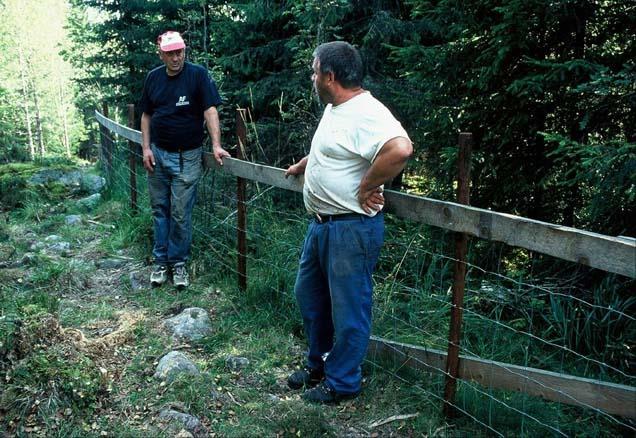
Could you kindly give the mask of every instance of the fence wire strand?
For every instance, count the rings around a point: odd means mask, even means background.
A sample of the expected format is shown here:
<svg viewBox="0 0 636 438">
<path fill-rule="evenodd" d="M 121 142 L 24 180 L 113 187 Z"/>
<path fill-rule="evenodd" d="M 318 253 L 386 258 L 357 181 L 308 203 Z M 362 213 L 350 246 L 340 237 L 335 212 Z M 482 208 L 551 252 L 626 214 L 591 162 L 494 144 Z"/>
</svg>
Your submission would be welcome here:
<svg viewBox="0 0 636 438">
<path fill-rule="evenodd" d="M 635 376 L 608 362 L 606 347 L 599 358 L 576 351 L 565 344 L 565 331 L 563 345 L 544 337 L 535 321 L 538 316 L 533 305 L 515 311 L 527 316 L 529 328 L 521 329 L 514 325 L 516 320 L 507 321 L 502 315 L 513 306 L 499 295 L 505 294 L 522 304 L 538 299 L 545 307 L 556 297 L 594 312 L 599 311 L 628 325 L 636 319 L 627 308 L 619 308 L 588 301 L 571 293 L 572 286 L 547 286 L 486 268 L 474 261 L 465 263 L 467 269 L 466 284 L 481 287 L 467 287 L 466 301 L 461 308 L 466 316 L 464 334 L 477 322 L 478 328 L 494 330 L 494 337 L 488 345 L 479 344 L 484 339 L 465 336 L 457 347 L 468 356 L 492 361 L 491 373 L 498 369 L 559 395 L 595 413 L 597 420 L 601 418 L 626 430 L 636 431 L 635 423 L 607 413 L 578 399 L 567 391 L 518 372 L 508 364 L 497 360 L 496 339 L 506 340 L 509 333 L 525 341 L 518 341 L 524 364 L 548 363 L 548 359 L 560 356 L 557 373 L 574 375 L 580 367 L 569 356 L 585 363 L 584 371 L 595 379 L 606 375 L 607 371 L 615 372 L 621 384 L 634 385 Z M 408 331 L 407 339 L 417 339 L 420 345 L 448 347 L 445 329 L 448 323 L 447 316 L 453 306 L 447 294 L 451 284 L 450 267 L 459 260 L 443 251 L 449 246 L 444 240 L 453 233 L 432 233 L 424 226 L 405 231 L 399 225 L 387 224 L 389 238 L 384 244 L 392 250 L 384 249 L 379 262 L 384 268 L 375 274 L 376 295 L 374 312 L 382 330 L 400 336 Z M 308 219 L 300 204 L 291 202 L 282 189 L 248 183 L 248 220 L 253 219 L 245 230 L 248 238 L 248 282 L 252 271 L 265 271 L 272 275 L 283 275 L 288 283 L 293 281 L 292 274 L 297 265 L 302 235 L 291 236 L 283 231 L 273 233 L 259 222 L 274 217 L 278 227 L 286 226 L 295 233 L 302 232 Z M 216 269 L 226 274 L 240 274 L 234 260 L 239 255 L 235 242 L 237 229 L 235 221 L 238 202 L 233 192 L 236 179 L 215 171 L 208 171 L 203 174 L 194 214 L 193 231 L 200 237 L 198 245 L 202 245 L 214 252 Z M 470 410 L 479 407 L 476 402 L 470 405 L 466 396 L 462 397 L 463 407 L 454 402 L 453 407 L 480 426 L 499 436 L 505 436 L 506 432 L 497 429 L 493 416 L 499 408 L 510 411 L 521 416 L 521 430 L 527 430 L 526 420 L 559 435 L 569 435 L 560 419 L 564 415 L 558 402 L 558 413 L 555 423 L 549 424 L 534 415 L 526 402 L 531 399 L 526 395 L 520 395 L 521 408 L 515 406 L 516 402 L 498 397 L 492 388 L 481 389 L 474 383 L 462 381 L 462 388 L 468 388 L 480 397 L 489 401 L 485 420 Z M 112 145 L 110 154 L 102 152 L 104 168 L 113 191 L 130 189 L 128 154 L 133 153 L 137 162 L 141 161 L 141 154 L 118 141 L 116 136 L 107 135 L 103 138 Z M 406 360 L 394 371 L 368 356 L 366 362 L 402 383 L 416 387 L 429 397 L 445 402 L 440 395 L 398 374 L 406 364 Z M 292 287 L 280 288 L 267 284 L 261 285 L 288 301 L 293 302 Z M 258 242 L 283 250 L 277 259 L 253 246 Z M 414 357 L 409 357 L 421 366 L 431 369 L 441 376 L 450 376 L 446 371 Z M 488 303 L 492 308 L 488 314 L 470 301 L 474 298 Z M 137 164 L 137 190 L 145 180 L 145 169 Z M 436 251 L 425 248 L 431 241 L 431 235 L 437 235 Z M 140 197 L 139 204 L 146 203 L 147 212 L 147 198 Z M 441 317 L 428 324 L 427 317 Z M 607 339 L 611 339 L 610 327 L 607 323 Z M 421 260 L 413 270 L 413 260 Z M 414 306 L 426 304 L 425 310 Z M 599 368 L 595 373 L 589 363 Z M 514 356 L 515 349 L 511 348 L 509 355 Z M 541 282 L 551 277 L 539 277 Z M 503 257 L 500 248 L 499 261 Z"/>
</svg>

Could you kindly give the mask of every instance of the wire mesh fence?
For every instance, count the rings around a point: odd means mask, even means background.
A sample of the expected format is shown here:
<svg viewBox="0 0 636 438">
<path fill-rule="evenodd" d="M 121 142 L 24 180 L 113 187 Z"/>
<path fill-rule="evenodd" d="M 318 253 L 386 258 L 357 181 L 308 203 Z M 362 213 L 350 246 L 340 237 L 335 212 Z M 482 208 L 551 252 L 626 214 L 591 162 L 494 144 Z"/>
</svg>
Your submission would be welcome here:
<svg viewBox="0 0 636 438">
<path fill-rule="evenodd" d="M 636 431 L 633 411 L 636 404 L 636 377 L 634 373 L 636 339 L 634 279 L 589 268 L 499 243 L 472 238 L 469 244 L 460 352 L 464 369 L 452 406 L 462 419 L 494 435 L 633 435 Z M 374 276 L 374 335 L 392 342 L 416 346 L 420 353 L 395 354 L 389 358 L 372 348 L 367 358 L 367 373 L 383 373 L 420 393 L 423 400 L 442 406 L 447 371 L 443 352 L 447 349 L 453 278 L 453 232 L 387 215 L 385 243 Z M 309 219 L 305 212 L 301 194 L 253 181 L 247 181 L 247 289 L 244 293 L 270 307 L 276 307 L 282 319 L 300 319 L 294 304 L 293 288 L 302 242 Z M 202 271 L 212 278 L 238 277 L 236 177 L 218 169 L 208 169 L 200 182 L 197 202 L 194 209 L 193 276 Z M 105 144 L 112 144 L 112 167 L 103 159 L 110 195 L 127 206 L 130 192 L 129 143 L 122 138 L 105 133 Z M 136 189 L 139 194 L 139 213 L 151 220 L 140 150 L 136 147 Z M 437 360 L 423 359 L 428 353 Z M 397 348 L 388 342 L 386 349 Z"/>
</svg>

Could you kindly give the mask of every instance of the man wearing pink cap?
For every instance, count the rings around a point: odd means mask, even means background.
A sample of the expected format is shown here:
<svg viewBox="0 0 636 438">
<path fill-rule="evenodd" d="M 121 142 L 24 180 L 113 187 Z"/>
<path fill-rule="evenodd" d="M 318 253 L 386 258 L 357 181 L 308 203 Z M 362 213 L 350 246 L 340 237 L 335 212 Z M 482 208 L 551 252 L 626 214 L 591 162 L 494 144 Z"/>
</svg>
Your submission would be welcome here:
<svg viewBox="0 0 636 438">
<path fill-rule="evenodd" d="M 192 214 L 198 182 L 202 172 L 202 144 L 205 137 L 205 125 L 212 142 L 214 158 L 221 166 L 223 158 L 231 155 L 221 147 L 219 119 L 216 107 L 222 102 L 215 84 L 204 67 L 185 61 L 185 42 L 178 32 L 168 31 L 158 37 L 158 52 L 163 64 L 149 72 L 146 78 L 140 105 L 142 112 L 141 120 L 143 163 L 148 172 L 148 185 L 153 217 L 154 235 L 153 256 L 155 264 L 150 279 L 152 286 L 160 286 L 166 282 L 171 270 L 174 284 L 179 290 L 189 285 L 186 263 L 189 257 L 192 237 Z"/>
</svg>

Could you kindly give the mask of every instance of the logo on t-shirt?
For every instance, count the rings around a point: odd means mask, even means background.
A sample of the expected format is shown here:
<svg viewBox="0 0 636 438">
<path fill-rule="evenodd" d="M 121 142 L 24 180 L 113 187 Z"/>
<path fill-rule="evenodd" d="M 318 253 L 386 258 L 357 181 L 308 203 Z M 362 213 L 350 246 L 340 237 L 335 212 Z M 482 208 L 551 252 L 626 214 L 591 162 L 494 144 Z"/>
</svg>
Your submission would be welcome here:
<svg viewBox="0 0 636 438">
<path fill-rule="evenodd" d="M 189 101 L 186 100 L 186 97 L 188 96 L 180 96 L 178 101 L 176 104 L 176 106 L 180 106 L 189 105 Z"/>
</svg>

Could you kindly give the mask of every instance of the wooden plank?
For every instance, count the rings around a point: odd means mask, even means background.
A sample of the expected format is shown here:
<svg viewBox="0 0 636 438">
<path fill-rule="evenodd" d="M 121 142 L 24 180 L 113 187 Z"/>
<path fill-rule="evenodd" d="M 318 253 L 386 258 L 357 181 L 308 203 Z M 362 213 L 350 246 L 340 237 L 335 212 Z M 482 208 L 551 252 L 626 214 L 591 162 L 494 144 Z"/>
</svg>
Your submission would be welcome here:
<svg viewBox="0 0 636 438">
<path fill-rule="evenodd" d="M 571 405 L 596 408 L 610 414 L 636 419 L 636 387 L 611 383 L 552 372 L 539 369 L 486 360 L 474 357 L 460 355 L 459 379 L 473 381 L 490 388 L 521 392 L 548 400 Z M 445 352 L 392 341 L 372 336 L 367 355 L 370 359 L 378 358 L 389 361 L 414 369 L 444 373 L 447 354 Z"/>
<path fill-rule="evenodd" d="M 97 111 L 95 111 L 95 116 L 98 122 L 111 131 L 120 136 L 141 145 L 142 140 L 140 131 L 129 128 L 113 121 L 105 117 Z"/>
<path fill-rule="evenodd" d="M 212 164 L 216 169 L 222 169 L 232 175 L 263 183 L 284 189 L 299 192 L 303 192 L 304 176 L 293 176 L 285 178 L 285 170 L 269 166 L 256 164 L 243 161 L 231 158 L 226 158 L 222 167 L 215 162 Z M 211 152 L 206 152 L 206 155 L 212 156 Z"/>
<path fill-rule="evenodd" d="M 399 216 L 408 219 L 490 240 L 503 242 L 510 245 L 527 249 L 596 268 L 630 277 L 636 279 L 636 244 L 627 240 L 534 220 L 498 212 L 386 190 L 386 210 Z"/>
<path fill-rule="evenodd" d="M 485 239 L 502 242 L 510 245 L 538 252 L 606 271 L 636 278 L 636 242 L 624 239 L 599 234 L 474 207 L 386 190 L 385 195 L 387 212 L 395 214 L 400 217 Z M 223 170 L 233 175 L 261 182 L 285 189 L 301 192 L 304 179 L 300 177 L 285 178 L 283 169 L 226 158 Z M 141 142 L 141 133 L 123 126 L 105 118 L 96 111 L 97 120 L 118 134 L 133 141 Z"/>
</svg>

